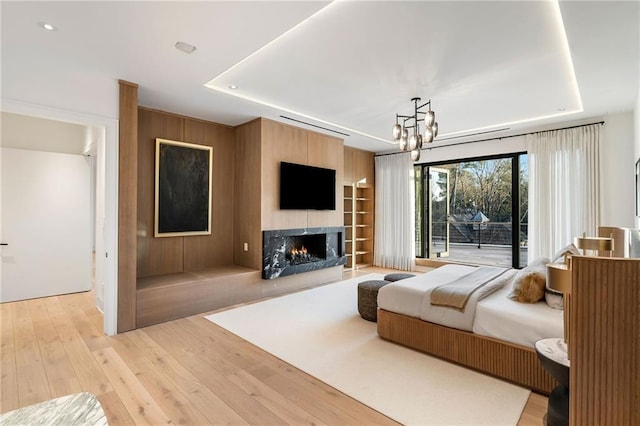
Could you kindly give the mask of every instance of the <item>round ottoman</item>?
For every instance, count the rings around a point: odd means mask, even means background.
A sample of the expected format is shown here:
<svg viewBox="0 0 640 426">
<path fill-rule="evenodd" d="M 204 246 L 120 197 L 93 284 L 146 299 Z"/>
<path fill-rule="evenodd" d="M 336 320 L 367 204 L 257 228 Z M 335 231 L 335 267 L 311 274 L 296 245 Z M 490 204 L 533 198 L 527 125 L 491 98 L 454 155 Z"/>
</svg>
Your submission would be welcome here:
<svg viewBox="0 0 640 426">
<path fill-rule="evenodd" d="M 370 281 L 365 281 L 358 284 L 358 311 L 362 318 L 370 321 L 377 322 L 377 300 L 378 290 L 385 285 L 390 283 L 389 281 L 383 280 L 368 280 Z"/>
<path fill-rule="evenodd" d="M 391 274 L 387 274 L 384 278 L 384 280 L 391 282 L 399 281 L 400 280 L 415 277 L 415 275 L 414 274 L 404 273 L 393 273 Z"/>
</svg>

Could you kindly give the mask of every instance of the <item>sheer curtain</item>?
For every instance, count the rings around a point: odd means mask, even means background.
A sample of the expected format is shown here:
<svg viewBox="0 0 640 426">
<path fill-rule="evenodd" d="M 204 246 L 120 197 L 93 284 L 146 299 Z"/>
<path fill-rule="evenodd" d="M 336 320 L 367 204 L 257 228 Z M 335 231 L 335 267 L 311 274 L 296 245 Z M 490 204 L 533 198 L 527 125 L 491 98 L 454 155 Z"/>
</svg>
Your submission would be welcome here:
<svg viewBox="0 0 640 426">
<path fill-rule="evenodd" d="M 375 157 L 375 230 L 374 265 L 384 267 L 410 271 L 414 269 L 415 261 L 415 218 L 414 177 L 413 164 L 408 153 L 402 153 Z"/>
<path fill-rule="evenodd" d="M 556 131 L 542 132 L 527 136 L 529 171 L 529 205 L 528 256 L 529 262 L 541 256 L 550 257 L 560 249 L 573 241 L 574 237 L 582 235 L 584 231 L 589 236 L 595 236 L 599 222 L 600 201 L 599 178 L 599 147 L 601 135 L 601 126 L 597 124 L 576 128 Z"/>
</svg>

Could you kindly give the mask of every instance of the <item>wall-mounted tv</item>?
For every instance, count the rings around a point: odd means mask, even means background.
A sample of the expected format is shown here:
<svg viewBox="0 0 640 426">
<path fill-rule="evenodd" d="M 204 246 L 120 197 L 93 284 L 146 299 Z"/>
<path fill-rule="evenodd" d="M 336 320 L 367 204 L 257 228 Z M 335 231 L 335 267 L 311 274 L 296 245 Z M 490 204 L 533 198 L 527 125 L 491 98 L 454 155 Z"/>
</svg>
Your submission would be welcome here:
<svg viewBox="0 0 640 426">
<path fill-rule="evenodd" d="M 336 210 L 336 170 L 284 162 L 280 162 L 280 209 L 305 210 Z"/>
</svg>

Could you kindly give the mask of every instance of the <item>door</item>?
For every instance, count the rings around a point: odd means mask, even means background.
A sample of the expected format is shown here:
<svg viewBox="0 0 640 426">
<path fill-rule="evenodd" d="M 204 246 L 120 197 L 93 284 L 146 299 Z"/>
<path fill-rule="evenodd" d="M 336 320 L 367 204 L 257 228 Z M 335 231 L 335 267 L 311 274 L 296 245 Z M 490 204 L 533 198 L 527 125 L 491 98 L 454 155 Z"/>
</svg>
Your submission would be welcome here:
<svg viewBox="0 0 640 426">
<path fill-rule="evenodd" d="M 0 302 L 14 301 L 91 290 L 90 167 L 85 156 L 8 148 L 1 148 L 0 165 L 1 170 L 0 239 L 5 245 L 1 247 L 1 261 Z"/>
<path fill-rule="evenodd" d="M 427 211 L 428 217 L 428 258 L 448 257 L 449 253 L 449 171 L 444 169 L 429 167 L 429 174 L 428 194 L 426 198 L 428 205 Z"/>
</svg>

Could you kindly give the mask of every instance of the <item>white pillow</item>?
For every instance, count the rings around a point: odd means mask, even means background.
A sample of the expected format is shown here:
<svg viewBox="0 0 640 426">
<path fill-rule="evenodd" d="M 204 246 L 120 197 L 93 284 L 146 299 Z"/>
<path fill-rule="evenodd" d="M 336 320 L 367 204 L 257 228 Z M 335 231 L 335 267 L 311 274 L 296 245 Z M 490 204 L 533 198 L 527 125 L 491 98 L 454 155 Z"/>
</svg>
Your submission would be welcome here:
<svg viewBox="0 0 640 426">
<path fill-rule="evenodd" d="M 564 256 L 565 254 L 572 255 L 579 255 L 581 254 L 578 248 L 572 243 L 571 243 L 559 250 L 552 258 L 551 264 L 552 263 L 563 263 L 564 261 Z"/>
<path fill-rule="evenodd" d="M 545 289 L 545 301 L 549 307 L 554 309 L 563 310 L 563 293 L 551 289 L 547 286 Z"/>
</svg>

